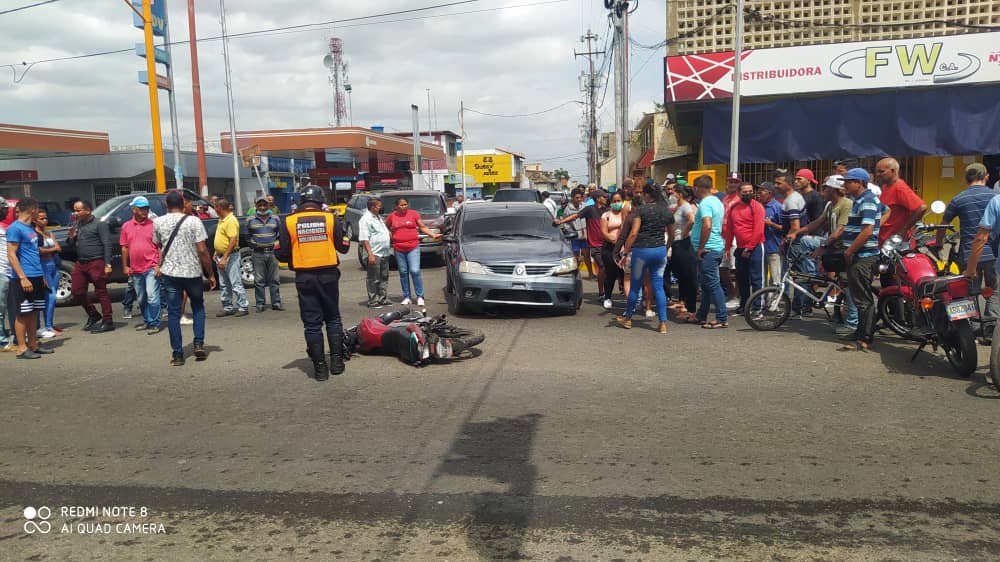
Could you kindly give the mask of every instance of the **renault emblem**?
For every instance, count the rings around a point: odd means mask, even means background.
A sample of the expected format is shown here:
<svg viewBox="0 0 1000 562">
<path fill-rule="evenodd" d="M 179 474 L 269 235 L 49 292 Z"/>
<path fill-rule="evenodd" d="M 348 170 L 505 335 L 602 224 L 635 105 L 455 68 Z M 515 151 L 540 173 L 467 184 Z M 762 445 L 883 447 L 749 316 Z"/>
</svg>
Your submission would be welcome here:
<svg viewBox="0 0 1000 562">
<path fill-rule="evenodd" d="M 521 265 L 517 265 L 515 268 L 514 273 L 519 276 L 523 276 L 527 273 L 526 272 L 525 266 Z"/>
</svg>

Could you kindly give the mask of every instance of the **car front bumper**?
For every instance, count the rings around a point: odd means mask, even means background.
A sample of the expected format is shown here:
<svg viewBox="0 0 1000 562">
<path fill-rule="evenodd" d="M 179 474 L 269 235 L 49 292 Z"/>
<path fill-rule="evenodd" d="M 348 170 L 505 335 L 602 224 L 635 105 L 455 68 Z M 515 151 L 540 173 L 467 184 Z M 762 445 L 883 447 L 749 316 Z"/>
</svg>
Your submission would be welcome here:
<svg viewBox="0 0 1000 562">
<path fill-rule="evenodd" d="M 480 307 L 484 305 L 513 305 L 531 307 L 545 307 L 571 310 L 578 307 L 582 297 L 582 284 L 577 274 L 558 276 L 518 277 L 486 274 L 459 273 L 454 279 L 456 294 L 463 305 Z"/>
</svg>

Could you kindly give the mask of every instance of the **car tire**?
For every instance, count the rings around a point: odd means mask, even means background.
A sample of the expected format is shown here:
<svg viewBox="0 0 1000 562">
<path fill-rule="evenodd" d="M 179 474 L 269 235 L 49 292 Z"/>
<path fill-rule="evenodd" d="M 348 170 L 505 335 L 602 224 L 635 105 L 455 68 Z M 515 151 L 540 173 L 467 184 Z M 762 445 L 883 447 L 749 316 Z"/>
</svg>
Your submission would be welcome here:
<svg viewBox="0 0 1000 562">
<path fill-rule="evenodd" d="M 73 303 L 73 299 L 71 291 L 72 283 L 72 278 L 73 262 L 62 261 L 60 265 L 59 270 L 59 277 L 58 288 L 56 292 L 56 306 L 67 306 Z"/>
<path fill-rule="evenodd" d="M 242 248 L 240 251 L 240 269 L 241 277 L 244 288 L 253 288 L 255 283 L 255 277 L 252 258 L 253 253 L 250 248 Z"/>
<path fill-rule="evenodd" d="M 454 284 L 451 279 L 450 273 L 447 277 L 445 293 L 446 291 L 446 299 L 448 307 L 448 313 L 456 316 L 468 314 L 469 308 L 461 302 L 461 299 Z"/>
</svg>

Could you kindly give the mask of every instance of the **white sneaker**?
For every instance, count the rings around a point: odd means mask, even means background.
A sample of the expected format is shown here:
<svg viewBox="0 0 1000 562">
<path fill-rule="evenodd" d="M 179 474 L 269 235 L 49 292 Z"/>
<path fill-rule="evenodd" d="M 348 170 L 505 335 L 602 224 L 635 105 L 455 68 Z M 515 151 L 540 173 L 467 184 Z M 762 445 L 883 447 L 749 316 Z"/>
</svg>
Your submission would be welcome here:
<svg viewBox="0 0 1000 562">
<path fill-rule="evenodd" d="M 418 297 L 416 302 L 417 306 L 425 306 L 425 301 L 423 297 Z"/>
<path fill-rule="evenodd" d="M 43 330 L 38 336 L 44 339 L 49 339 L 54 337 L 57 335 L 54 331 L 48 330 Z"/>
<path fill-rule="evenodd" d="M 44 329 L 40 328 L 36 330 L 36 336 L 41 337 L 44 331 Z"/>
<path fill-rule="evenodd" d="M 193 323 L 193 319 L 189 316 L 190 315 L 184 314 L 180 320 L 180 325 L 192 325 Z"/>
<path fill-rule="evenodd" d="M 740 303 L 739 299 L 733 299 L 729 300 L 726 304 L 727 311 L 728 310 L 736 310 L 740 308 Z"/>
<path fill-rule="evenodd" d="M 132 319 L 133 317 L 133 313 L 132 308 L 127 308 L 123 310 L 123 319 Z"/>
<path fill-rule="evenodd" d="M 609 299 L 604 299 L 603 304 L 603 308 L 607 310 L 608 310 L 612 309 L 613 305 L 612 301 Z"/>
<path fill-rule="evenodd" d="M 657 313 L 650 309 L 645 311 L 645 315 L 647 318 L 651 318 L 656 316 Z"/>
<path fill-rule="evenodd" d="M 404 298 L 400 303 L 402 305 L 408 305 L 412 304 L 412 303 L 411 299 L 407 297 L 408 298 Z"/>
</svg>

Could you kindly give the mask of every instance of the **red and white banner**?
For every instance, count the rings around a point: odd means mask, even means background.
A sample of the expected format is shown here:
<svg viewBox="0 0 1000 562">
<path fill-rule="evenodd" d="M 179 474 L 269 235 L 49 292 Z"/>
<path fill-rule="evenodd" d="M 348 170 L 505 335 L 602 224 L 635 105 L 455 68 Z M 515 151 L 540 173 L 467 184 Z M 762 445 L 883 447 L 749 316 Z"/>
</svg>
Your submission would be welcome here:
<svg viewBox="0 0 1000 562">
<path fill-rule="evenodd" d="M 801 46 L 743 51 L 741 66 L 741 96 L 762 96 L 818 92 L 1000 82 L 1000 32 L 911 39 Z M 665 57 L 665 98 L 667 102 L 706 100 L 732 97 L 735 53 L 729 52 Z"/>
</svg>

